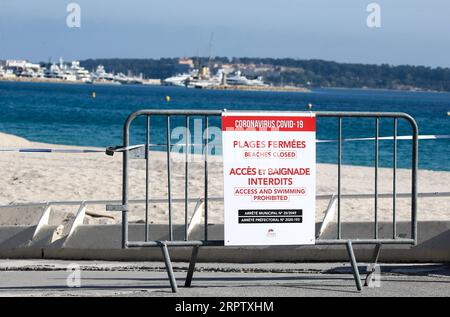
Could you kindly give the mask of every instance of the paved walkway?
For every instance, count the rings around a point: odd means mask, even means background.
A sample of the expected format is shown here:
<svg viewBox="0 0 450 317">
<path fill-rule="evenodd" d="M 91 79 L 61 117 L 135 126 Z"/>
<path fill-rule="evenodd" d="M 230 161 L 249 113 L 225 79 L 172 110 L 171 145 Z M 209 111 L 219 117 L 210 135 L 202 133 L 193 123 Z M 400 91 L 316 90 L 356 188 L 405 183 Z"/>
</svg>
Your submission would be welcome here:
<svg viewBox="0 0 450 317">
<path fill-rule="evenodd" d="M 0 260 L 0 296 L 212 296 L 216 297 L 227 296 L 359 296 L 450 296 L 450 266 L 437 264 L 417 264 L 413 265 L 393 264 L 382 266 L 382 273 L 380 279 L 380 287 L 364 287 L 363 292 L 357 292 L 349 265 L 340 263 L 278 263 L 256 264 L 222 264 L 215 263 L 199 264 L 191 288 L 182 287 L 188 263 L 174 263 L 179 289 L 177 294 L 171 293 L 163 263 L 133 262 L 112 262 L 28 260 L 14 261 Z M 71 271 L 71 267 L 79 267 L 81 271 Z M 365 265 L 360 265 L 361 272 L 365 272 Z M 79 283 L 81 287 L 69 287 Z"/>
</svg>

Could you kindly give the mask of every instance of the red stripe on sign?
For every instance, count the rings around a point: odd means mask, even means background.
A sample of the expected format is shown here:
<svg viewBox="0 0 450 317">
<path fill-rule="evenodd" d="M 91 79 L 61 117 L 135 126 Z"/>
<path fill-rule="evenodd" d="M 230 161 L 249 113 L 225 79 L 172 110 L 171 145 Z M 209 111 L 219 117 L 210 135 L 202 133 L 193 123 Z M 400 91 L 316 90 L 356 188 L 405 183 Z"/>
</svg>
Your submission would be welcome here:
<svg viewBox="0 0 450 317">
<path fill-rule="evenodd" d="M 292 116 L 222 116 L 222 130 L 225 131 L 316 131 L 316 117 Z"/>
</svg>

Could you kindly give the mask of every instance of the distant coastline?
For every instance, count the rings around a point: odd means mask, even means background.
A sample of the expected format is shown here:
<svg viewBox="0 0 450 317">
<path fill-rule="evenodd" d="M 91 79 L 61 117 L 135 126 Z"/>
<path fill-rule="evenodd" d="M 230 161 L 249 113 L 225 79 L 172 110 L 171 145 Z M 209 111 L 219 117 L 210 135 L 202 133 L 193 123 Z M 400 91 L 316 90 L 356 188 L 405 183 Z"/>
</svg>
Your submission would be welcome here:
<svg viewBox="0 0 450 317">
<path fill-rule="evenodd" d="M 12 78 L 4 77 L 0 77 L 0 81 L 5 82 L 15 82 L 36 83 L 54 83 L 75 84 L 84 84 L 83 82 L 79 81 L 65 80 L 54 78 L 32 78 L 18 77 Z"/>
<path fill-rule="evenodd" d="M 205 88 L 202 89 L 213 90 L 226 90 L 249 91 L 256 91 L 289 92 L 310 92 L 313 90 L 306 88 L 302 87 L 284 86 L 254 86 L 232 85 L 222 85 L 218 86 L 214 86 Z M 68 84 L 97 85 L 117 85 L 114 83 L 87 83 L 82 81 L 72 80 L 66 80 L 54 78 L 28 78 L 22 77 L 10 78 L 0 77 L 0 82 L 12 82 L 35 83 L 45 83 Z M 160 86 L 160 84 L 142 84 L 145 85 L 156 86 Z"/>
<path fill-rule="evenodd" d="M 209 90 L 254 91 L 279 92 L 301 92 L 306 93 L 314 91 L 318 89 L 339 90 L 368 91 L 406 92 L 431 93 L 450 93 L 447 91 L 416 89 L 399 89 L 383 88 L 361 87 L 357 88 L 353 87 L 314 87 L 310 88 L 290 86 L 267 86 L 257 87 L 233 85 L 220 85 L 222 86 L 209 87 L 203 89 Z M 44 83 L 67 84 L 94 85 L 109 85 L 114 86 L 114 83 L 100 83 L 88 84 L 82 81 L 72 80 L 65 80 L 54 78 L 34 78 L 16 77 L 14 78 L 0 77 L 0 82 L 11 82 L 34 83 Z M 159 84 L 152 84 L 148 83 L 139 86 L 162 86 Z"/>
<path fill-rule="evenodd" d="M 136 73 L 142 72 L 145 78 L 165 78 L 186 72 L 194 67 L 199 68 L 203 65 L 209 66 L 211 70 L 221 68 L 228 70 L 240 70 L 244 76 L 255 78 L 259 76 L 263 78 L 264 82 L 272 86 L 287 86 L 304 87 L 308 89 L 322 88 L 363 89 L 383 89 L 401 91 L 450 92 L 450 67 L 436 67 L 405 65 L 346 63 L 315 59 L 273 58 L 262 58 L 236 57 L 230 58 L 217 56 L 213 58 L 203 57 L 197 57 L 150 59 L 123 58 L 91 59 L 80 61 L 80 65 L 88 69 L 93 69 L 100 64 L 112 72 L 127 72 L 131 69 Z"/>
<path fill-rule="evenodd" d="M 221 86 L 216 86 L 208 87 L 205 89 L 218 90 L 231 90 L 254 91 L 263 91 L 284 92 L 311 92 L 312 90 L 303 87 L 285 86 L 254 86 L 232 85 L 219 85 Z"/>
<path fill-rule="evenodd" d="M 33 63 L 26 60 L 0 60 L 0 80 L 30 82 L 71 82 L 75 83 L 82 82 L 98 84 L 111 84 L 111 82 L 123 84 L 170 85 L 223 90 L 278 91 L 289 91 L 308 92 L 317 88 L 328 89 L 351 89 L 423 92 L 450 92 L 450 68 L 404 65 L 341 63 L 323 60 L 305 60 L 289 58 L 258 58 L 236 57 L 232 58 L 222 57 L 174 57 L 170 58 L 151 59 L 121 58 L 75 60 L 70 63 L 58 62 L 47 62 Z M 270 88 L 237 87 L 229 88 L 228 86 L 267 86 Z"/>
<path fill-rule="evenodd" d="M 401 92 L 422 93 L 450 93 L 449 91 L 429 90 L 422 89 L 418 88 L 414 89 L 410 89 L 388 88 L 383 88 L 361 87 L 357 88 L 355 87 L 315 87 L 320 89 L 339 90 L 344 90 L 365 91 L 377 91 L 384 92 L 382 91 L 391 92 Z"/>
<path fill-rule="evenodd" d="M 79 80 L 72 80 L 53 78 L 40 78 L 18 77 L 0 77 L 0 81 L 7 82 L 13 82 L 36 83 L 50 83 L 67 84 L 100 85 L 116 85 L 119 83 L 111 82 L 101 82 L 89 83 Z M 140 85 L 154 85 L 156 86 L 161 84 L 155 83 L 144 83 Z"/>
</svg>

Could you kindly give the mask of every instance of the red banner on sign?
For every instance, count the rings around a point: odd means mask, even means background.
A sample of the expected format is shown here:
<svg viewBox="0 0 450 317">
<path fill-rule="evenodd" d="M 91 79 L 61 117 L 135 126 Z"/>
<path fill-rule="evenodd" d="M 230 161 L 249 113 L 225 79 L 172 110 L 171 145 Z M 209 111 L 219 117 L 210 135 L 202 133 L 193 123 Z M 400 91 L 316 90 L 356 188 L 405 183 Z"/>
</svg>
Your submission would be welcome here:
<svg viewBox="0 0 450 317">
<path fill-rule="evenodd" d="M 222 130 L 233 131 L 240 131 L 238 130 L 247 131 L 316 131 L 316 117 L 305 117 L 291 116 L 293 117 L 277 116 L 222 116 Z"/>
</svg>

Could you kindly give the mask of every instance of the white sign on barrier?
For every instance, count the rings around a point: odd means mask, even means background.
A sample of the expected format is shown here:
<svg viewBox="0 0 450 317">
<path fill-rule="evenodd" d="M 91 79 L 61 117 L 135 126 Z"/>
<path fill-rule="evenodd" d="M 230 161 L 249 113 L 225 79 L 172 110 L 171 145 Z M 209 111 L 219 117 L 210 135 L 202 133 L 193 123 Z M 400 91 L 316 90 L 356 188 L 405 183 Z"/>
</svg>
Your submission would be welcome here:
<svg viewBox="0 0 450 317">
<path fill-rule="evenodd" d="M 315 243 L 315 192 L 316 162 L 316 119 L 314 113 L 268 113 L 260 114 L 240 112 L 223 112 L 222 117 L 222 128 L 224 179 L 224 205 L 225 245 L 298 245 Z"/>
</svg>

